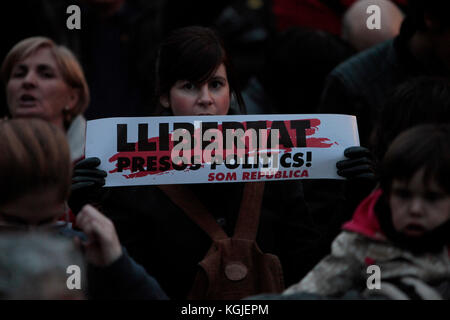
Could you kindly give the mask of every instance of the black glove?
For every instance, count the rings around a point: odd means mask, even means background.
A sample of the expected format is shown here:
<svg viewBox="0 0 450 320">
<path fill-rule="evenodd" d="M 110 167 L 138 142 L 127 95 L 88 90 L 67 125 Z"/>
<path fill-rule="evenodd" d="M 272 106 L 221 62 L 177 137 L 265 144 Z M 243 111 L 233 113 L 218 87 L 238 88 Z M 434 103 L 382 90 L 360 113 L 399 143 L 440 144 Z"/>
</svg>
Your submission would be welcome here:
<svg viewBox="0 0 450 320">
<path fill-rule="evenodd" d="M 103 193 L 103 188 L 107 174 L 104 170 L 97 169 L 101 162 L 99 158 L 95 157 L 92 157 L 81 160 L 75 164 L 73 173 L 71 189 L 71 194 L 68 203 L 74 214 L 77 214 L 85 204 L 89 203 L 94 205 L 99 202 Z"/>
<path fill-rule="evenodd" d="M 375 164 L 373 160 L 373 156 L 371 152 L 366 148 L 358 146 L 346 148 L 343 155 L 350 159 L 346 160 L 341 160 L 336 163 L 337 170 L 338 168 L 337 174 L 348 179 L 361 179 L 372 180 L 372 181 L 376 179 L 375 170 Z"/>
<path fill-rule="evenodd" d="M 344 189 L 346 201 L 345 208 L 346 206 L 345 212 L 352 214 L 360 202 L 369 195 L 376 185 L 377 179 L 375 172 L 375 165 L 372 154 L 367 148 L 357 146 L 346 148 L 343 155 L 350 159 L 338 161 L 335 165 L 338 169 L 337 174 L 348 179 L 344 183 L 345 188 Z"/>
</svg>

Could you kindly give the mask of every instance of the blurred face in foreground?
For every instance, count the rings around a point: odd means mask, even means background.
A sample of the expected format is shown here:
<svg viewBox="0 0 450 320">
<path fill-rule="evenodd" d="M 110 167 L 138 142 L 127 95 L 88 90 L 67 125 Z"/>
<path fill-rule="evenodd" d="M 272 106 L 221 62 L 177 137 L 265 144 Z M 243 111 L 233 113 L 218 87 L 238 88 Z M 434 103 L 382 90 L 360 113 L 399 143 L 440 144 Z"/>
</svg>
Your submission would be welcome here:
<svg viewBox="0 0 450 320">
<path fill-rule="evenodd" d="M 8 203 L 0 206 L 0 231 L 27 231 L 35 229 L 44 230 L 50 230 L 56 227 L 56 222 L 65 213 L 65 203 L 61 200 L 58 192 L 56 188 L 25 194 L 14 201 Z"/>
</svg>

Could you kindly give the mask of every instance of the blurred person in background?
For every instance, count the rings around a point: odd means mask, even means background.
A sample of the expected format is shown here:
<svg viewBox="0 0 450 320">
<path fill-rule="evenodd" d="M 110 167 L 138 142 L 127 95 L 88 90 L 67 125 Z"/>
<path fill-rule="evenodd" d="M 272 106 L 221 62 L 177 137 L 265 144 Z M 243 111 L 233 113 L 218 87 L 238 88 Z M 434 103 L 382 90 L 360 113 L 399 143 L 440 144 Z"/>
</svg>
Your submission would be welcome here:
<svg viewBox="0 0 450 320">
<path fill-rule="evenodd" d="M 47 37 L 69 48 L 79 60 L 85 72 L 91 91 L 91 100 L 84 116 L 89 120 L 104 117 L 125 116 L 141 116 L 152 111 L 153 85 L 155 76 L 152 70 L 157 47 L 160 41 L 162 32 L 162 6 L 165 0 L 61 0 L 57 1 L 39 0 L 17 0 L 5 2 L 1 15 L 0 24 L 6 32 L 0 48 L 0 59 L 4 58 L 12 45 L 25 38 L 37 36 Z M 65 25 L 72 15 L 65 11 L 73 4 L 80 7 L 80 29 L 70 29 Z M 0 118 L 7 113 L 0 105 Z"/>
<path fill-rule="evenodd" d="M 409 0 L 407 13 L 398 36 L 369 49 L 359 53 L 336 67 L 328 76 L 318 110 L 321 113 L 351 114 L 357 116 L 361 145 L 368 145 L 370 136 L 385 100 L 392 88 L 409 78 L 423 75 L 432 76 L 450 77 L 450 24 L 447 16 L 450 11 L 450 2 L 438 0 Z"/>
<path fill-rule="evenodd" d="M 271 39 L 265 52 L 265 63 L 258 71 L 255 77 L 251 78 L 248 86 L 243 92 L 243 97 L 249 114 L 267 113 L 290 114 L 296 114 L 313 113 L 317 108 L 324 85 L 326 77 L 330 71 L 340 63 L 350 57 L 355 52 L 348 44 L 337 36 L 324 31 L 298 27 L 293 27 L 285 31 L 281 32 Z"/>
<path fill-rule="evenodd" d="M 352 5 L 346 10 L 342 19 L 342 28 L 341 37 L 352 45 L 357 51 L 362 51 L 384 41 L 389 40 L 397 36 L 400 31 L 401 24 L 404 18 L 404 14 L 394 2 L 387 0 L 359 0 Z M 377 5 L 380 9 L 380 29 L 369 29 L 367 26 L 367 21 L 370 15 L 367 12 L 367 8 L 372 5 Z"/>
<path fill-rule="evenodd" d="M 273 4 L 272 9 L 274 13 L 276 25 L 278 31 L 283 31 L 291 27 L 298 26 L 311 28 L 326 31 L 333 34 L 340 35 L 342 30 L 341 23 L 342 17 L 347 9 L 353 4 L 357 3 L 359 0 L 272 0 Z M 407 0 L 392 0 L 404 11 Z"/>
<path fill-rule="evenodd" d="M 33 37 L 22 40 L 11 49 L 2 64 L 1 73 L 3 81 L 6 85 L 6 93 L 9 112 L 12 118 L 41 118 L 54 124 L 66 132 L 70 146 L 72 161 L 79 159 L 84 155 L 85 132 L 86 122 L 82 114 L 86 109 L 90 101 L 89 89 L 82 69 L 76 58 L 70 50 L 63 46 L 58 45 L 48 38 L 40 37 Z"/>
<path fill-rule="evenodd" d="M 371 135 L 371 140 L 370 148 L 373 152 L 377 162 L 380 162 L 392 141 L 403 131 L 416 125 L 428 123 L 450 123 L 450 79 L 441 77 L 420 76 L 411 78 L 395 87 L 388 96 L 385 103 L 382 107 L 374 129 Z"/>
</svg>

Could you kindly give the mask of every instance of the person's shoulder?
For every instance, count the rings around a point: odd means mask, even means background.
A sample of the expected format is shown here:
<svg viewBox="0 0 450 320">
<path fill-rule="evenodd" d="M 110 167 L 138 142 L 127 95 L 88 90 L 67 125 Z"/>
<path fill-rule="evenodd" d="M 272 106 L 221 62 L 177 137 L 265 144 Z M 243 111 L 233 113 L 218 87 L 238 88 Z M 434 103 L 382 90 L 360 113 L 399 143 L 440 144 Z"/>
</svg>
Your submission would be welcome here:
<svg viewBox="0 0 450 320">
<path fill-rule="evenodd" d="M 363 260 L 368 249 L 373 243 L 371 239 L 361 234 L 354 232 L 344 230 L 336 237 L 332 244 L 332 252 L 337 256 L 350 254 L 354 256 L 359 260 Z"/>
<path fill-rule="evenodd" d="M 337 66 L 330 74 L 331 77 L 336 77 L 345 82 L 354 83 L 355 85 L 365 83 L 378 81 L 377 80 L 381 74 L 382 75 L 391 70 L 395 67 L 397 58 L 396 52 L 394 46 L 394 40 L 388 40 L 378 45 L 354 55 Z"/>
</svg>

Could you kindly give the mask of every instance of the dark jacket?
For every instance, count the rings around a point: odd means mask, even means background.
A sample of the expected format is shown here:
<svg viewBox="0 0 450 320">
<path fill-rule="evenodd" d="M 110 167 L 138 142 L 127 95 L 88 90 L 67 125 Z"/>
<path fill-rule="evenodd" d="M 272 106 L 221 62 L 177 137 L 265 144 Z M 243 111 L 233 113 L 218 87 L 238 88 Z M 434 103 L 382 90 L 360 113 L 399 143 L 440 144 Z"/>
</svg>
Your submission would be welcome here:
<svg viewBox="0 0 450 320">
<path fill-rule="evenodd" d="M 212 243 L 207 234 L 199 227 L 156 186 L 144 186 L 140 187 L 124 187 L 110 188 L 101 208 L 104 213 L 113 220 L 122 243 L 129 251 L 130 255 L 145 267 L 150 274 L 154 275 L 170 298 L 185 299 L 192 287 L 197 270 L 197 265 L 204 257 Z M 314 228 L 303 200 L 302 184 L 297 181 L 266 182 L 263 204 L 257 238 L 257 243 L 263 252 L 276 254 L 281 259 L 286 285 L 291 284 L 299 280 L 321 257 L 317 255 L 316 245 L 320 236 Z M 224 183 L 220 184 L 188 185 L 215 218 L 228 235 L 232 235 L 237 218 L 244 185 L 243 183 Z"/>
<path fill-rule="evenodd" d="M 437 252 L 416 253 L 399 247 L 387 238 L 381 226 L 377 204 L 383 192 L 378 189 L 365 199 L 356 210 L 352 220 L 343 225 L 343 231 L 335 240 L 332 245 L 332 253 L 325 258 L 304 278 L 297 284 L 292 286 L 283 293 L 292 294 L 298 292 L 304 292 L 326 296 L 340 296 L 353 289 L 361 292 L 366 288 L 368 275 L 367 266 L 376 265 L 380 267 L 380 280 L 395 283 L 398 279 L 409 278 L 417 279 L 435 287 L 447 282 L 450 275 L 450 262 L 448 248 L 444 246 Z"/>
<path fill-rule="evenodd" d="M 361 145 L 368 145 L 370 135 L 385 99 L 396 86 L 411 77 L 422 75 L 441 75 L 442 69 L 429 70 L 413 56 L 409 48 L 409 41 L 415 32 L 409 25 L 407 18 L 402 25 L 401 31 L 399 36 L 358 54 L 347 60 L 335 68 L 329 75 L 322 96 L 318 112 L 325 113 L 332 113 L 356 115 L 358 124 Z"/>
<path fill-rule="evenodd" d="M 88 263 L 87 270 L 88 291 L 87 294 L 88 299 L 119 299 L 124 300 L 128 299 L 151 300 L 165 300 L 169 299 L 156 280 L 147 273 L 144 268 L 135 262 L 128 254 L 127 250 L 122 247 L 123 254 L 110 265 L 103 267 L 97 267 Z M 71 238 L 78 237 L 82 240 L 86 240 L 86 234 L 67 227 L 58 231 L 60 235 L 67 238 Z"/>
<path fill-rule="evenodd" d="M 92 265 L 88 265 L 88 287 L 89 293 L 88 298 L 97 299 L 116 299 L 125 300 L 129 299 L 136 300 L 168 300 L 167 296 L 158 283 L 153 277 L 149 276 L 143 267 L 135 262 L 128 254 L 123 247 L 123 253 L 117 260 L 107 267 L 96 267 Z"/>
</svg>

